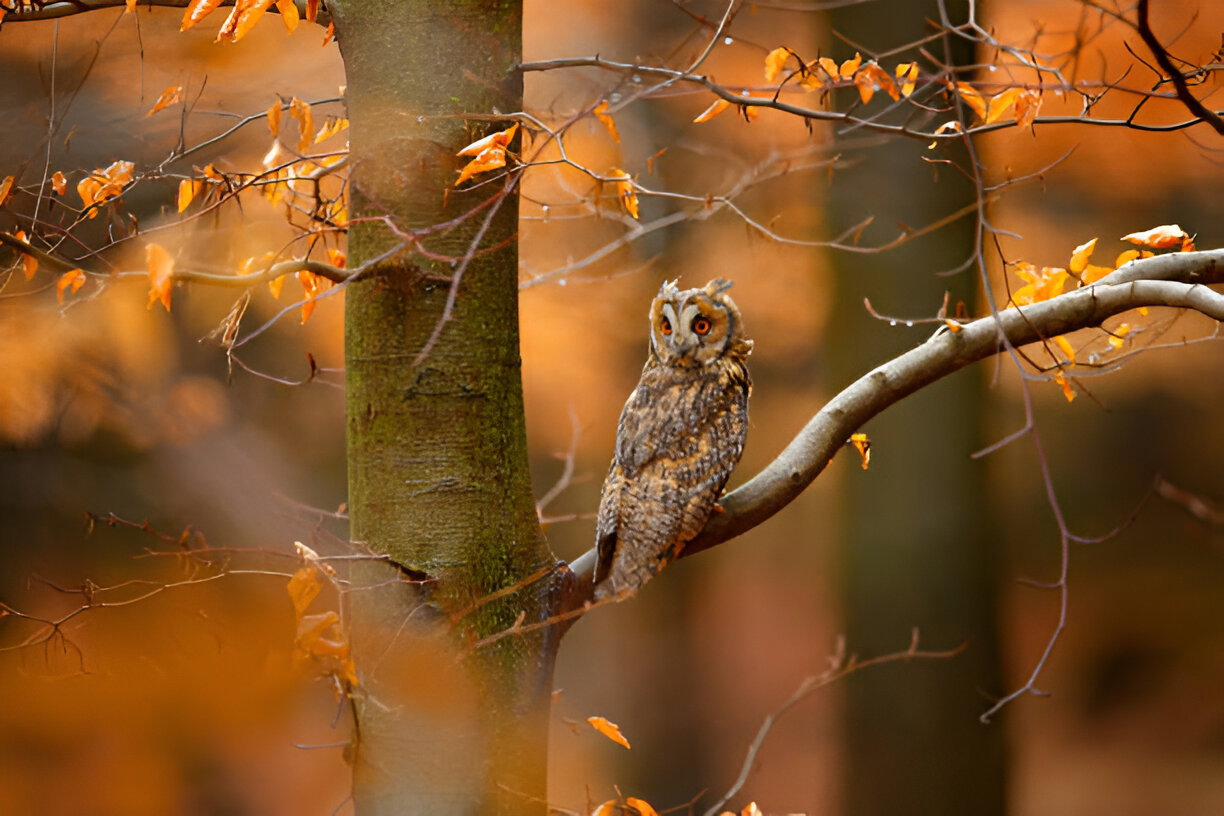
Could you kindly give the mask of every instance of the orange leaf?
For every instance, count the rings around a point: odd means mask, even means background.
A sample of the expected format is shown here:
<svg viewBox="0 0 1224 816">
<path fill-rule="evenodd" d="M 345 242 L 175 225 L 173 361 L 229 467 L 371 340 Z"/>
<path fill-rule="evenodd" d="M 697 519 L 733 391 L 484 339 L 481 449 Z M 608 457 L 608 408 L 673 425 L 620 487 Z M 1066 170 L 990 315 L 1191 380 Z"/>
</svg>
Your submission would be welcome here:
<svg viewBox="0 0 1224 816">
<path fill-rule="evenodd" d="M 25 277 L 27 281 L 32 279 L 36 273 L 38 266 L 38 262 L 36 258 L 28 254 L 22 253 L 21 258 L 23 265 Z M 29 243 L 26 235 L 23 230 L 17 230 L 14 235 L 19 240 Z"/>
<path fill-rule="evenodd" d="M 150 280 L 149 309 L 156 302 L 160 301 L 168 313 L 171 308 L 171 292 L 175 262 L 169 252 L 159 245 L 151 243 L 146 245 L 146 260 L 148 273 Z"/>
<path fill-rule="evenodd" d="M 1129 324 L 1124 323 L 1111 330 L 1111 335 L 1109 339 L 1110 346 L 1115 350 L 1120 349 L 1124 343 L 1124 339 L 1130 330 Z"/>
<path fill-rule="evenodd" d="M 613 177 L 619 200 L 625 211 L 636 220 L 639 216 L 638 198 L 631 177 L 628 173 L 617 168 L 613 168 L 608 171 L 608 176 Z"/>
<path fill-rule="evenodd" d="M 1088 285 L 1097 281 L 1115 270 L 1111 267 L 1088 264 L 1080 278 L 1082 285 Z"/>
<path fill-rule="evenodd" d="M 753 801 L 742 809 L 740 816 L 763 816 L 762 812 L 756 803 Z"/>
<path fill-rule="evenodd" d="M 278 98 L 270 107 L 266 113 L 269 129 L 274 138 L 278 137 L 283 110 L 282 107 L 282 101 Z"/>
<path fill-rule="evenodd" d="M 1115 261 L 1115 268 L 1118 268 L 1127 263 L 1140 257 L 1140 250 L 1136 249 L 1131 249 L 1123 252 L 1118 255 Z"/>
<path fill-rule="evenodd" d="M 236 42 L 247 34 L 270 7 L 274 0 L 236 0 L 234 7 L 224 23 L 218 33 L 217 40 L 226 39 Z"/>
<path fill-rule="evenodd" d="M 1077 275 L 1083 272 L 1092 253 L 1096 245 L 1098 239 L 1095 237 L 1089 241 L 1076 247 L 1071 257 L 1068 268 L 1070 272 Z"/>
<path fill-rule="evenodd" d="M 1020 127 L 1032 127 L 1042 105 L 1042 98 L 1040 90 L 1026 90 L 1021 93 L 1015 102 L 1015 120 Z"/>
<path fill-rule="evenodd" d="M 1195 246 L 1192 236 L 1186 235 L 1183 239 L 1180 249 L 1181 252 L 1188 252 L 1195 251 Z"/>
<path fill-rule="evenodd" d="M 987 125 L 1000 119 L 1011 106 L 1016 103 L 1023 90 L 1013 87 L 1005 90 L 991 99 L 987 108 L 987 112 L 984 118 Z"/>
<path fill-rule="evenodd" d="M 11 194 L 14 183 L 14 176 L 6 176 L 0 183 L 0 207 L 7 201 Z"/>
<path fill-rule="evenodd" d="M 1069 402 L 1073 402 L 1076 395 L 1069 382 L 1061 370 L 1054 374 L 1053 379 L 1055 383 L 1059 385 L 1063 392 L 1065 399 Z"/>
<path fill-rule="evenodd" d="M 730 106 L 730 102 L 722 98 L 718 98 L 706 109 L 695 118 L 693 119 L 693 123 L 702 123 L 708 121 L 724 111 Z"/>
<path fill-rule="evenodd" d="M 177 209 L 180 214 L 189 206 L 192 201 L 204 187 L 204 182 L 196 179 L 182 179 L 179 184 L 177 198 Z"/>
<path fill-rule="evenodd" d="M 592 725 L 597 731 L 609 739 L 621 745 L 627 749 L 630 749 L 630 744 L 622 734 L 618 726 L 605 718 L 597 716 L 587 717 L 588 723 Z"/>
<path fill-rule="evenodd" d="M 341 117 L 328 117 L 324 124 L 315 135 L 314 140 L 316 144 L 320 143 L 328 139 L 349 127 L 349 122 L 347 118 Z"/>
<path fill-rule="evenodd" d="M 214 10 L 220 5 L 221 0 L 194 0 L 187 7 L 185 11 L 181 26 L 180 31 L 186 31 L 192 27 Z"/>
<path fill-rule="evenodd" d="M 1058 335 L 1053 338 L 1054 342 L 1063 353 L 1069 362 L 1075 363 L 1075 353 L 1073 348 L 1065 335 Z"/>
<path fill-rule="evenodd" d="M 346 265 L 346 254 L 341 250 L 328 247 L 327 252 L 329 261 L 332 265 L 343 269 Z"/>
<path fill-rule="evenodd" d="M 56 292 L 59 303 L 63 303 L 65 289 L 69 289 L 72 294 L 75 294 L 84 284 L 86 280 L 85 275 L 81 269 L 77 268 L 69 271 L 63 274 L 57 279 L 56 286 Z"/>
<path fill-rule="evenodd" d="M 319 593 L 321 588 L 317 575 L 318 571 L 314 565 L 309 564 L 298 568 L 288 582 L 287 590 L 293 604 L 296 618 L 300 621 L 303 617 L 305 610 Z"/>
<path fill-rule="evenodd" d="M 620 809 L 616 800 L 609 800 L 602 803 L 591 812 L 591 816 L 618 816 Z"/>
<path fill-rule="evenodd" d="M 307 22 L 313 23 L 316 22 L 319 5 L 319 0 L 307 0 L 306 7 L 306 11 L 305 15 Z"/>
<path fill-rule="evenodd" d="M 460 170 L 460 174 L 453 186 L 457 186 L 476 174 L 504 167 L 506 163 L 506 152 L 504 148 L 499 146 L 487 147 Z"/>
<path fill-rule="evenodd" d="M 855 57 L 844 61 L 840 66 L 838 72 L 842 80 L 852 78 L 862 62 L 862 58 L 860 53 L 856 52 Z"/>
<path fill-rule="evenodd" d="M 120 195 L 125 185 L 131 181 L 134 168 L 134 163 L 125 161 L 116 161 L 105 169 L 99 168 L 78 183 L 77 190 L 84 204 L 88 208 Z M 89 213 L 90 218 L 96 217 L 97 212 L 96 208 Z"/>
<path fill-rule="evenodd" d="M 915 62 L 899 64 L 896 68 L 895 73 L 897 80 L 901 81 L 901 86 L 900 91 L 902 95 L 908 98 L 915 90 L 918 73 L 918 64 Z"/>
<path fill-rule="evenodd" d="M 657 812 L 650 804 L 639 798 L 633 797 L 626 797 L 625 803 L 627 807 L 637 811 L 640 816 L 658 816 Z"/>
<path fill-rule="evenodd" d="M 300 20 L 300 16 L 296 6 L 293 0 L 274 0 L 288 33 L 293 34 Z"/>
<path fill-rule="evenodd" d="M 1121 240 L 1152 249 L 1166 249 L 1180 244 L 1189 236 L 1176 224 L 1159 226 L 1146 231 L 1133 233 L 1123 236 Z"/>
<path fill-rule="evenodd" d="M 458 152 L 456 156 L 478 156 L 488 148 L 495 147 L 505 149 L 513 138 L 518 128 L 518 124 L 516 123 L 506 129 L 489 135 L 466 146 Z"/>
<path fill-rule="evenodd" d="M 283 288 L 285 277 L 285 275 L 281 275 L 268 282 L 269 287 L 274 298 L 279 298 Z"/>
<path fill-rule="evenodd" d="M 331 286 L 331 281 L 321 276 L 305 270 L 299 270 L 294 274 L 303 287 L 306 299 L 301 308 L 302 314 L 301 323 L 305 324 L 313 312 L 317 296 L 323 291 Z"/>
<path fill-rule="evenodd" d="M 828 57 L 820 57 L 817 61 L 817 63 L 831 81 L 835 82 L 839 80 L 840 76 L 837 64 L 834 60 Z"/>
<path fill-rule="evenodd" d="M 984 99 L 981 95 L 971 84 L 964 82 L 956 82 L 955 87 L 961 98 L 974 112 L 979 119 L 984 119 L 986 115 L 987 105 Z"/>
<path fill-rule="evenodd" d="M 326 46 L 334 37 L 335 32 L 334 21 L 330 21 L 325 32 L 325 35 L 321 44 L 322 46 Z"/>
<path fill-rule="evenodd" d="M 788 47 L 780 47 L 773 50 L 766 55 L 764 73 L 766 82 L 773 82 L 781 72 L 786 62 L 793 52 Z"/>
<path fill-rule="evenodd" d="M 937 136 L 947 132 L 951 132 L 962 133 L 963 129 L 959 121 L 953 120 L 942 124 L 935 130 L 933 135 Z M 928 146 L 928 149 L 933 149 L 938 145 L 939 141 L 934 139 Z"/>
<path fill-rule="evenodd" d="M 313 118 L 310 105 L 294 96 L 291 100 L 289 112 L 291 117 L 299 123 L 299 136 L 298 153 L 305 153 L 311 145 L 314 133 Z"/>
<path fill-rule="evenodd" d="M 58 195 L 62 196 L 66 194 L 67 188 L 67 181 L 62 172 L 56 170 L 51 179 L 52 189 Z M 2 204 L 5 194 L 0 184 L 0 204 Z"/>
<path fill-rule="evenodd" d="M 859 452 L 861 459 L 862 469 L 867 470 L 869 465 L 871 443 L 865 433 L 857 433 L 850 436 L 850 444 Z"/>
<path fill-rule="evenodd" d="M 859 91 L 861 100 L 865 104 L 871 99 L 876 90 L 884 90 L 892 99 L 899 100 L 900 94 L 891 76 L 876 63 L 872 61 L 864 65 L 854 76 L 854 82 Z"/>
<path fill-rule="evenodd" d="M 145 118 L 147 118 L 171 105 L 179 102 L 183 100 L 184 86 L 181 84 L 167 87 L 162 93 L 152 109 L 146 113 Z"/>
<path fill-rule="evenodd" d="M 608 113 L 609 107 L 607 100 L 602 101 L 594 108 L 593 113 L 605 127 L 608 131 L 614 142 L 620 143 L 620 139 L 618 131 L 612 116 Z"/>
</svg>

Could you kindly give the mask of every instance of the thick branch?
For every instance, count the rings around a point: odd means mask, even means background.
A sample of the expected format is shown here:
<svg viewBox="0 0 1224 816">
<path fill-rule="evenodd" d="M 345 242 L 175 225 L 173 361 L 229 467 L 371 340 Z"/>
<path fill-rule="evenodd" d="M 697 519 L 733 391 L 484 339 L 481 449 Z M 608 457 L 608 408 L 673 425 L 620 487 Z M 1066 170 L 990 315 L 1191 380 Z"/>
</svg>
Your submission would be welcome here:
<svg viewBox="0 0 1224 816">
<path fill-rule="evenodd" d="M 964 325 L 959 332 L 941 330 L 917 347 L 867 373 L 828 402 L 768 466 L 742 486 L 720 499 L 725 512 L 714 515 L 702 532 L 684 548 L 684 556 L 721 544 L 764 522 L 800 495 L 844 446 L 847 439 L 873 417 L 909 395 L 966 366 L 1004 351 L 1079 329 L 1098 326 L 1107 318 L 1140 306 L 1164 306 L 1192 309 L 1224 322 L 1224 295 L 1202 285 L 1224 283 L 1224 250 L 1163 255 L 1129 263 L 1097 283 L 1031 306 L 1007 309 Z M 578 581 L 571 603 L 578 605 L 591 598 L 595 551 L 590 549 L 571 565 Z"/>
</svg>

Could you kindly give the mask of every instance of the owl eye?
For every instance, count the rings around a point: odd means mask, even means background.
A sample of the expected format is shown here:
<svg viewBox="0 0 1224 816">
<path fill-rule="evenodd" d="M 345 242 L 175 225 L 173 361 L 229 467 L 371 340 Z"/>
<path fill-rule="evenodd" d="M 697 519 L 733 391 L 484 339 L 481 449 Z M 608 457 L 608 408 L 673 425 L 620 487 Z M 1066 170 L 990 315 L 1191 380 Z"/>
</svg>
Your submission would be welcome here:
<svg viewBox="0 0 1224 816">
<path fill-rule="evenodd" d="M 665 336 L 670 336 L 673 330 L 670 322 L 667 317 L 662 317 L 660 325 L 660 331 Z"/>
<path fill-rule="evenodd" d="M 698 316 L 692 323 L 692 330 L 699 335 L 707 335 L 711 328 L 711 323 L 707 318 Z"/>
</svg>

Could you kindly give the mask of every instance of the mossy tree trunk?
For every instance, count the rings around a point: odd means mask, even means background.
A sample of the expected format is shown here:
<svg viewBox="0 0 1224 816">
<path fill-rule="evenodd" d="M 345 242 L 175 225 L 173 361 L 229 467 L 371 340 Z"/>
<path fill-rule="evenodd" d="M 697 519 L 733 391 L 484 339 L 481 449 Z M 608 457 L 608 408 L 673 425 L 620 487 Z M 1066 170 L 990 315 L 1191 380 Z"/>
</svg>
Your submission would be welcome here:
<svg viewBox="0 0 1224 816">
<path fill-rule="evenodd" d="M 419 233 L 426 252 L 401 253 L 346 289 L 346 344 L 350 535 L 398 568 L 389 579 L 386 564 L 367 564 L 354 574 L 348 621 L 362 686 L 355 698 L 354 798 L 358 814 L 540 812 L 545 791 L 547 715 L 555 641 L 545 633 L 504 638 L 478 649 L 475 642 L 510 627 L 521 614 L 528 623 L 547 616 L 550 579 L 522 580 L 549 565 L 550 555 L 537 522 L 527 463 L 518 338 L 516 196 L 498 180 L 470 190 L 454 190 L 459 148 L 507 124 L 486 117 L 522 108 L 520 3 L 461 3 L 432 0 L 335 0 L 329 3 L 346 68 L 352 163 L 350 267 L 378 257 L 402 239 L 379 218 L 387 215 L 401 233 Z M 487 602 L 491 593 L 521 584 L 520 588 Z M 428 343 L 445 316 L 436 344 Z"/>
</svg>

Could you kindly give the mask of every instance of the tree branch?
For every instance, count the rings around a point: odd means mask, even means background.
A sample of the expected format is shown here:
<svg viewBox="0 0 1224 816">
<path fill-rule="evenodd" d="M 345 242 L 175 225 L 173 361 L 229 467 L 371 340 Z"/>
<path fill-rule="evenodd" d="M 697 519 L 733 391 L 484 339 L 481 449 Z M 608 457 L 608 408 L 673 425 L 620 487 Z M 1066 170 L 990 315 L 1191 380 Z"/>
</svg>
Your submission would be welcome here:
<svg viewBox="0 0 1224 816">
<path fill-rule="evenodd" d="M 1174 66 L 1169 54 L 1155 35 L 1151 27 L 1149 17 L 1149 0 L 1138 0 L 1136 30 L 1153 55 L 1158 65 L 1173 83 L 1177 96 L 1190 112 L 1209 124 L 1224 136 L 1224 119 L 1209 109 L 1196 97 L 1190 91 L 1184 74 Z"/>
<path fill-rule="evenodd" d="M 7 23 L 61 18 L 103 9 L 125 7 L 127 0 L 44 0 L 40 2 L 36 0 L 0 0 L 0 10 L 7 12 L 2 22 Z M 190 0 L 137 0 L 137 6 L 184 8 L 189 4 Z M 320 8 L 315 22 L 325 25 L 331 20 L 324 8 Z M 294 0 L 299 12 L 304 20 L 306 0 Z M 234 6 L 234 0 L 223 0 L 222 6 Z M 278 12 L 274 4 L 268 11 Z"/>
<path fill-rule="evenodd" d="M 1224 295 L 1202 285 L 1224 283 L 1224 249 L 1208 251 L 1167 254 L 1130 262 L 1097 283 L 1030 306 L 1008 308 L 961 326 L 958 332 L 941 329 L 924 343 L 867 373 L 828 402 L 765 469 L 719 501 L 725 512 L 714 514 L 702 532 L 685 546 L 682 557 L 716 546 L 760 525 L 800 495 L 844 446 L 848 437 L 874 416 L 913 393 L 969 365 L 1012 347 L 1018 347 L 1079 329 L 1098 326 L 1107 318 L 1141 306 L 1166 306 L 1191 309 L 1224 322 Z M 593 548 L 570 564 L 577 580 L 571 603 L 581 605 L 592 597 L 596 554 Z"/>
</svg>

